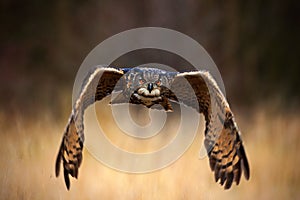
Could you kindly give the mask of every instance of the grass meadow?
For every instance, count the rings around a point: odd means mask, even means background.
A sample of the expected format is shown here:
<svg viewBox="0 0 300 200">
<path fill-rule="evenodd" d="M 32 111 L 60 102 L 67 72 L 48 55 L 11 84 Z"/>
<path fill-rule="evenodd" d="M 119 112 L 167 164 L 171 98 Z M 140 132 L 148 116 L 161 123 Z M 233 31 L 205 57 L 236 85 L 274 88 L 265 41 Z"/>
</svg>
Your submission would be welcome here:
<svg viewBox="0 0 300 200">
<path fill-rule="evenodd" d="M 98 162 L 85 148 L 83 162 L 79 172 L 79 180 L 71 179 L 71 188 L 68 192 L 64 184 L 63 176 L 56 178 L 54 171 L 55 161 L 64 128 L 68 118 L 68 111 L 63 111 L 63 119 L 56 119 L 53 113 L 49 110 L 39 111 L 40 115 L 31 118 L 19 112 L 9 115 L 5 113 L 0 113 L 1 144 L 0 149 L 0 199 L 7 199 L 296 199 L 300 198 L 300 171 L 298 167 L 300 163 L 299 149 L 300 145 L 300 129 L 299 110 L 283 112 L 284 110 L 270 106 L 257 106 L 251 109 L 233 108 L 237 122 L 241 130 L 251 169 L 251 176 L 249 182 L 242 177 L 239 187 L 234 185 L 230 190 L 224 191 L 220 185 L 215 183 L 208 164 L 208 159 L 199 159 L 199 152 L 203 136 L 204 127 L 200 125 L 196 138 L 190 147 L 179 160 L 164 169 L 144 174 L 128 174 L 111 169 Z M 105 126 L 116 136 L 112 137 L 113 142 L 131 150 L 141 151 L 150 145 L 145 141 L 141 144 L 119 137 L 108 106 L 103 105 L 101 111 Z M 163 137 L 151 143 L 155 146 L 160 144 Z M 201 116 L 202 124 L 205 122 Z M 169 134 L 167 129 L 164 133 Z"/>
</svg>

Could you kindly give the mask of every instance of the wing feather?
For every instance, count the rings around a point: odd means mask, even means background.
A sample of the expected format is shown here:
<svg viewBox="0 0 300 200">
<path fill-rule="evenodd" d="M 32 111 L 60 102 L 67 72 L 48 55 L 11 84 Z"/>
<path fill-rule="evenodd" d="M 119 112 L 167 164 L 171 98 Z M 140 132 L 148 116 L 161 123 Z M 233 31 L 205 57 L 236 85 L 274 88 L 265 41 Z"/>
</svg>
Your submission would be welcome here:
<svg viewBox="0 0 300 200">
<path fill-rule="evenodd" d="M 233 114 L 226 99 L 220 90 L 212 76 L 207 72 L 201 71 L 191 72 L 179 73 L 174 79 L 170 88 L 174 95 L 170 95 L 170 99 L 184 104 L 193 108 L 200 113 L 203 113 L 206 121 L 205 138 L 204 143 L 208 154 L 210 167 L 214 174 L 216 183 L 220 180 L 220 184 L 224 186 L 225 189 L 229 189 L 234 181 L 237 184 L 239 184 L 242 171 L 246 179 L 248 180 L 250 176 L 249 166 L 238 128 L 234 120 Z"/>
<path fill-rule="evenodd" d="M 234 120 L 233 114 L 230 109 L 227 101 L 214 80 L 208 72 L 196 71 L 198 72 L 190 72 L 171 74 L 175 76 L 169 88 L 163 91 L 163 95 L 174 101 L 184 104 L 193 108 L 204 115 L 206 121 L 205 138 L 204 143 L 208 154 L 210 167 L 214 174 L 216 182 L 220 180 L 220 184 L 226 189 L 230 188 L 233 182 L 239 184 L 242 171 L 247 180 L 250 176 L 249 166 L 238 128 Z M 61 161 L 63 161 L 64 177 L 67 189 L 70 189 L 70 184 L 69 175 L 76 178 L 78 177 L 78 170 L 82 161 L 82 152 L 84 139 L 83 128 L 83 115 L 86 108 L 93 103 L 111 94 L 113 90 L 121 90 L 122 83 L 115 87 L 119 80 L 124 81 L 121 77 L 127 72 L 126 69 L 122 70 L 112 68 L 94 67 L 83 82 L 81 91 L 78 98 L 73 107 L 72 112 L 65 130 L 59 152 L 57 156 L 55 170 L 56 176 L 59 176 Z"/>
<path fill-rule="evenodd" d="M 55 168 L 55 172 L 57 177 L 59 176 L 60 170 L 61 161 L 63 161 L 64 175 L 65 183 L 68 190 L 70 187 L 70 182 L 69 175 L 75 178 L 79 177 L 78 176 L 78 170 L 81 164 L 82 160 L 82 152 L 83 148 L 84 136 L 83 115 L 86 108 L 90 105 L 96 101 L 102 100 L 103 98 L 112 93 L 113 90 L 120 90 L 120 88 L 115 88 L 116 84 L 123 75 L 123 71 L 113 68 L 97 66 L 90 71 L 83 82 L 80 94 L 73 107 L 72 112 L 65 130 L 60 148 L 57 156 Z"/>
</svg>

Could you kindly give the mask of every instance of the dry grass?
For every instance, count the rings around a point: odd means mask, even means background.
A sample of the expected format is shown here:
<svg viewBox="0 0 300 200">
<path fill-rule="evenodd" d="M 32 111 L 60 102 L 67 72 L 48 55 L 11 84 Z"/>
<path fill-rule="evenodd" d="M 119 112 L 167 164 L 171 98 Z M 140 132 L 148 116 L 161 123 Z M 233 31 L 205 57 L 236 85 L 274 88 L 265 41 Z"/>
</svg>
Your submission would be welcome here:
<svg viewBox="0 0 300 200">
<path fill-rule="evenodd" d="M 67 119 L 59 123 L 46 115 L 34 120 L 26 120 L 24 115 L 16 116 L 10 119 L 6 119 L 4 113 L 0 114 L 2 137 L 2 144 L 0 148 L 1 157 L 0 164 L 0 199 L 222 199 L 296 199 L 300 197 L 300 173 L 298 168 L 300 161 L 298 154 L 300 142 L 300 129 L 299 116 L 280 112 L 272 112 L 257 108 L 252 113 L 247 115 L 243 112 L 236 112 L 237 121 L 242 131 L 247 153 L 250 161 L 251 173 L 250 182 L 243 179 L 238 187 L 234 185 L 230 191 L 224 191 L 218 184 L 214 183 L 213 175 L 210 171 L 207 159 L 199 160 L 198 156 L 203 133 L 203 127 L 199 128 L 196 139 L 188 150 L 177 162 L 166 168 L 152 173 L 142 174 L 129 174 L 116 171 L 109 168 L 96 161 L 85 149 L 84 154 L 84 160 L 80 172 L 78 180 L 72 179 L 70 192 L 66 190 L 62 176 L 56 178 L 54 174 L 54 164 L 65 123 Z M 108 114 L 105 124 L 109 127 L 113 126 Z"/>
</svg>

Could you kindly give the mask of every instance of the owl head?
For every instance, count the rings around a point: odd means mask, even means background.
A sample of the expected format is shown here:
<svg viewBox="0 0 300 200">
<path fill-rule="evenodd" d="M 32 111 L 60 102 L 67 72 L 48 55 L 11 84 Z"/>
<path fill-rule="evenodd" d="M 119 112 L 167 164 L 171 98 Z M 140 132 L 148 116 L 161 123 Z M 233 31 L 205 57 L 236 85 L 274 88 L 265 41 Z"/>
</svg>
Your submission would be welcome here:
<svg viewBox="0 0 300 200">
<path fill-rule="evenodd" d="M 162 95 L 161 94 L 162 88 L 169 88 L 170 86 L 171 76 L 170 72 L 155 68 L 144 68 L 136 67 L 138 68 L 133 68 L 128 70 L 125 75 L 126 87 L 126 92 L 129 97 L 133 94 L 143 97 L 148 98 L 158 97 Z"/>
</svg>

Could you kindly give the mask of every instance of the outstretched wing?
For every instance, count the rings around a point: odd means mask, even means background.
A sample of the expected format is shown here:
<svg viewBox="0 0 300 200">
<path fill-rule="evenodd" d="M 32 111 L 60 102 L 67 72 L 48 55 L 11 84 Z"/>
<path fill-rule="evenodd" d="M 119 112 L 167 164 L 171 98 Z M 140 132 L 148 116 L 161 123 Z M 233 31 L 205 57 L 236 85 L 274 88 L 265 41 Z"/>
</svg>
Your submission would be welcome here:
<svg viewBox="0 0 300 200">
<path fill-rule="evenodd" d="M 67 189 L 70 189 L 70 184 L 69 175 L 76 178 L 78 177 L 78 169 L 80 166 L 82 159 L 82 153 L 84 138 L 83 115 L 86 108 L 90 105 L 96 101 L 100 100 L 107 96 L 111 94 L 113 90 L 119 90 L 122 88 L 115 88 L 117 83 L 123 75 L 124 71 L 113 68 L 106 68 L 98 66 L 92 69 L 83 82 L 80 94 L 73 107 L 72 112 L 65 130 L 60 148 L 57 156 L 56 163 L 56 176 L 59 176 L 60 171 L 60 167 L 61 161 L 63 161 L 64 177 Z"/>
<path fill-rule="evenodd" d="M 206 121 L 205 138 L 204 143 L 209 157 L 209 161 L 211 169 L 214 173 L 216 183 L 219 179 L 222 186 L 225 183 L 224 189 L 229 189 L 234 181 L 238 186 L 242 172 L 247 180 L 249 179 L 249 166 L 238 128 L 234 120 L 233 114 L 229 106 L 227 101 L 212 77 L 208 72 L 196 71 L 198 72 L 190 72 L 180 73 L 175 77 L 170 89 L 172 92 L 169 97 L 172 100 L 182 103 L 195 109 L 200 113 L 203 113 Z"/>
</svg>

